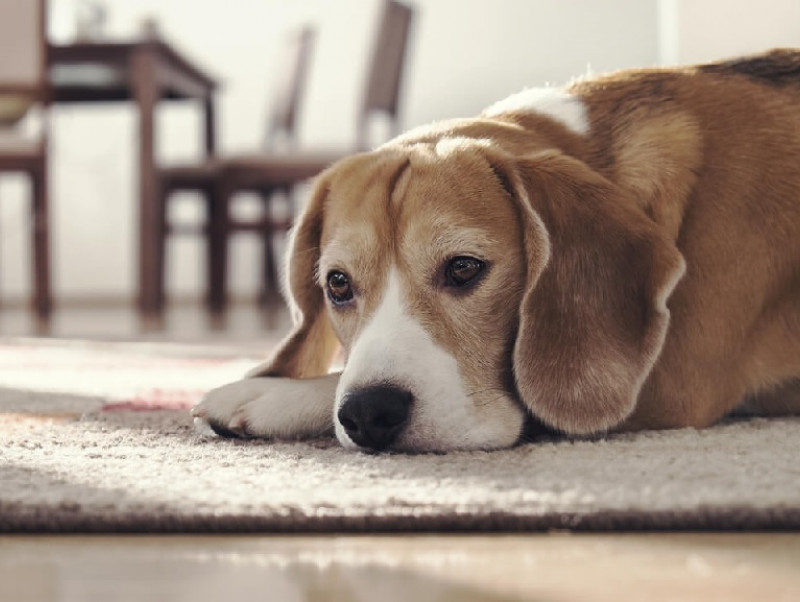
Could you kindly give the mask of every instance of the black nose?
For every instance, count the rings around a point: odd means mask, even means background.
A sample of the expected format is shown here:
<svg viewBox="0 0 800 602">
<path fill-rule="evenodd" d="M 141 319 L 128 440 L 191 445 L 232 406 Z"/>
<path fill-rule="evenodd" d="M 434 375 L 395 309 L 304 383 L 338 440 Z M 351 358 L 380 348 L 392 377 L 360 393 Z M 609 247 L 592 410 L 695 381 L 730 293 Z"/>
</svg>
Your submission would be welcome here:
<svg viewBox="0 0 800 602">
<path fill-rule="evenodd" d="M 413 400 L 413 395 L 409 391 L 390 385 L 380 385 L 352 391 L 345 396 L 338 412 L 338 419 L 350 439 L 359 446 L 378 450 L 384 449 L 390 445 L 405 426 Z"/>
</svg>

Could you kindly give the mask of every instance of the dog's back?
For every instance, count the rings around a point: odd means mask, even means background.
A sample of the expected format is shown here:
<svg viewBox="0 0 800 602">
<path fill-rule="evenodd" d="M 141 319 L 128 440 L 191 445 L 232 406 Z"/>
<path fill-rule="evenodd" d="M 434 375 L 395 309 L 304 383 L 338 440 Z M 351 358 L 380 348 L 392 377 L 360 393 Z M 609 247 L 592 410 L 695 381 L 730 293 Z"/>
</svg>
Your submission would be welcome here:
<svg viewBox="0 0 800 602">
<path fill-rule="evenodd" d="M 800 411 L 800 164 L 800 50 L 775 50 L 764 54 L 674 70 L 644 70 L 577 83 L 573 88 L 594 112 L 593 121 L 602 130 L 586 160 L 633 193 L 648 212 L 672 235 L 687 264 L 687 272 L 670 299 L 671 325 L 662 353 L 644 388 L 630 425 L 707 425 L 745 399 L 761 412 Z"/>
<path fill-rule="evenodd" d="M 764 54 L 742 57 L 701 65 L 697 68 L 699 72 L 722 75 L 743 75 L 771 85 L 792 87 L 800 90 L 800 51 L 793 49 L 774 49 Z"/>
</svg>

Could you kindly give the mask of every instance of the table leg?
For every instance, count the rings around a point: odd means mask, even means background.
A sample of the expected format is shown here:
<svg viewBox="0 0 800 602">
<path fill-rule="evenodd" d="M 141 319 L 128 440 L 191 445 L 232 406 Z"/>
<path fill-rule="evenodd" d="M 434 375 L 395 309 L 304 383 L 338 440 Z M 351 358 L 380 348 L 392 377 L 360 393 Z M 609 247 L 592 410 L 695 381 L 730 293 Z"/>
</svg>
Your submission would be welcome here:
<svg viewBox="0 0 800 602">
<path fill-rule="evenodd" d="M 152 49 L 145 47 L 137 50 L 132 57 L 131 71 L 133 94 L 138 107 L 139 119 L 139 183 L 138 292 L 138 307 L 141 315 L 145 317 L 154 317 L 160 314 L 162 308 L 158 293 L 157 278 L 159 241 L 157 239 L 159 232 L 157 204 L 158 186 L 155 159 L 155 106 L 158 99 L 158 84 L 156 80 L 156 56 Z"/>
<path fill-rule="evenodd" d="M 34 308 L 39 320 L 47 320 L 51 314 L 52 302 L 50 280 L 50 261 L 49 222 L 47 168 L 47 158 L 43 157 L 40 165 L 32 172 L 33 208 L 32 214 L 33 226 L 33 247 L 32 251 L 34 271 Z"/>
</svg>

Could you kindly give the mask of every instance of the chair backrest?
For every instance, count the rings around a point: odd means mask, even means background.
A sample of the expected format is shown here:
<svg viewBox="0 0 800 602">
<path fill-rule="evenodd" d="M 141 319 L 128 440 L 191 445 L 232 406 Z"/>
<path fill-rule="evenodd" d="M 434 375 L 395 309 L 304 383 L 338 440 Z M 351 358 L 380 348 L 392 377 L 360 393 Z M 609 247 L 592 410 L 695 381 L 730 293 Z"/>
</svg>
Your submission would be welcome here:
<svg viewBox="0 0 800 602">
<path fill-rule="evenodd" d="M 316 34 L 315 30 L 309 26 L 304 26 L 290 34 L 281 60 L 277 79 L 273 83 L 273 92 L 268 120 L 266 141 L 269 148 L 281 145 L 292 146 L 295 140 L 297 118 L 307 78 L 307 74 Z"/>
<path fill-rule="evenodd" d="M 398 118 L 401 89 L 413 14 L 413 8 L 395 0 L 383 0 L 383 5 L 366 82 L 358 125 L 357 144 L 362 148 L 369 148 L 369 123 L 375 113 L 383 113 L 389 118 L 393 136 L 398 133 Z"/>
<path fill-rule="evenodd" d="M 45 0 L 0 0 L 0 93 L 26 94 L 41 98 L 45 88 L 46 76 Z"/>
</svg>

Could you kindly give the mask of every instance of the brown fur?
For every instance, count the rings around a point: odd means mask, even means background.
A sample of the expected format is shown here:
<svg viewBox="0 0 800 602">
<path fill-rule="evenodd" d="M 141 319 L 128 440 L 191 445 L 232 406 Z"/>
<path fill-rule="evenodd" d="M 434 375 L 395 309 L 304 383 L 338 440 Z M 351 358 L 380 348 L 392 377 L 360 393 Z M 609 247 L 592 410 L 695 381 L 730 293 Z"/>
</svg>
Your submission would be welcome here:
<svg viewBox="0 0 800 602">
<path fill-rule="evenodd" d="M 800 240 L 800 67 L 800 52 L 780 51 L 769 55 L 694 68 L 628 71 L 576 83 L 568 90 L 586 105 L 591 131 L 585 138 L 544 115 L 521 112 L 451 122 L 412 132 L 377 150 L 345 160 L 324 174 L 297 228 L 289 259 L 289 292 L 298 310 L 298 324 L 263 373 L 271 375 L 312 378 L 327 371 L 339 339 L 346 351 L 380 298 L 380 278 L 391 260 L 401 267 L 412 309 L 436 342 L 452 352 L 471 387 L 506 388 L 548 425 L 569 433 L 709 425 L 743 401 L 765 413 L 800 411 Z M 483 246 L 491 268 L 485 284 L 464 299 L 441 293 L 430 278 L 462 236 L 467 247 Z M 321 286 L 326 272 L 342 263 L 362 277 L 357 283 L 366 302 L 348 312 L 327 312 Z"/>
</svg>

